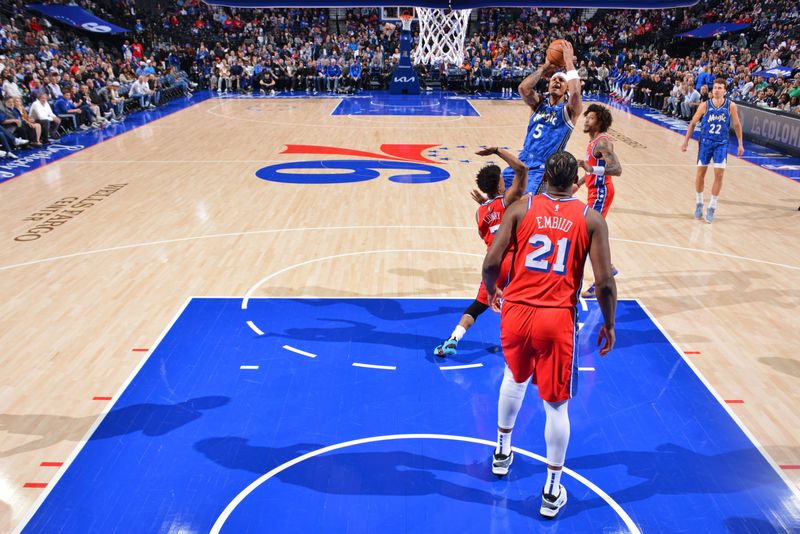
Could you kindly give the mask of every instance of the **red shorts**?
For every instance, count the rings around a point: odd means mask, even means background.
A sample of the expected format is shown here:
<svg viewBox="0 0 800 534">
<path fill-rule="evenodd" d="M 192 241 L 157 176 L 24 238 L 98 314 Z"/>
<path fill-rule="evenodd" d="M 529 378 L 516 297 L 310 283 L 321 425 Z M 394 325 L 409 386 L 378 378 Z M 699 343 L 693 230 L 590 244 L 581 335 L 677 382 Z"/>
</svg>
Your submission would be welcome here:
<svg viewBox="0 0 800 534">
<path fill-rule="evenodd" d="M 531 377 L 531 382 L 538 386 L 540 398 L 548 402 L 558 402 L 567 400 L 573 397 L 577 390 L 577 336 L 576 311 L 571 308 L 541 308 L 506 301 L 503 305 L 501 315 L 501 342 L 506 362 L 513 375 L 515 383 L 524 383 Z"/>
<path fill-rule="evenodd" d="M 502 291 L 508 282 L 508 275 L 511 269 L 513 254 L 510 253 L 505 256 L 501 265 L 500 272 L 496 284 Z M 487 291 L 482 280 L 475 300 L 485 305 L 489 305 Z"/>
<path fill-rule="evenodd" d="M 615 194 L 615 189 L 613 183 L 609 181 L 605 184 L 594 187 L 588 189 L 588 195 L 587 204 L 593 209 L 601 213 L 601 215 L 605 218 L 613 201 Z"/>
</svg>

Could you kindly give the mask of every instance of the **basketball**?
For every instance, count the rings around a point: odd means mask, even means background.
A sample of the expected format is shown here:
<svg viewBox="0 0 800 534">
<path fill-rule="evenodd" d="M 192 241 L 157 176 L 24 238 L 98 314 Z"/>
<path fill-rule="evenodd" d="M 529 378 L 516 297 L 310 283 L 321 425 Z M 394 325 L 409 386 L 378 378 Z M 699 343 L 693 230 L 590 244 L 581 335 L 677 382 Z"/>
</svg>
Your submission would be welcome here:
<svg viewBox="0 0 800 534">
<path fill-rule="evenodd" d="M 552 65 L 560 67 L 564 67 L 564 60 L 563 55 L 562 46 L 568 42 L 563 39 L 558 39 L 551 42 L 547 49 L 546 54 L 547 59 Z"/>
</svg>

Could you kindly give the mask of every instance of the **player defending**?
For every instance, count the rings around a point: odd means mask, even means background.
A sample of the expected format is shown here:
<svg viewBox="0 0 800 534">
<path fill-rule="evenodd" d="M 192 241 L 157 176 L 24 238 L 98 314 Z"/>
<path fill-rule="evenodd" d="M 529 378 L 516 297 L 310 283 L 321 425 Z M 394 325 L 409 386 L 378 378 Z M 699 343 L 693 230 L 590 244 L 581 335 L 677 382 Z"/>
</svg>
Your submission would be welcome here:
<svg viewBox="0 0 800 534">
<path fill-rule="evenodd" d="M 489 199 L 481 204 L 476 213 L 476 217 L 479 235 L 489 248 L 499 227 L 507 206 L 511 205 L 523 195 L 527 185 L 528 167 L 510 152 L 496 147 L 480 150 L 476 155 L 485 156 L 496 154 L 514 170 L 514 180 L 509 188 L 505 188 L 498 165 L 489 165 L 482 168 L 479 172 L 476 180 L 478 187 Z M 488 308 L 489 302 L 484 285 L 481 283 L 476 299 L 465 311 L 450 338 L 434 349 L 434 354 L 441 357 L 457 354 L 457 344 L 479 316 Z M 503 263 L 499 283 L 502 287 L 507 279 L 512 255 L 507 255 Z"/>
<path fill-rule="evenodd" d="M 704 197 L 704 179 L 710 160 L 714 160 L 714 181 L 709 205 L 705 217 L 706 222 L 712 223 L 721 189 L 726 163 L 730 124 L 732 120 L 738 141 L 737 155 L 742 156 L 744 152 L 742 129 L 736 104 L 726 97 L 727 81 L 719 77 L 713 82 L 712 98 L 700 104 L 688 127 L 681 150 L 685 152 L 697 124 L 700 120 L 701 127 L 696 178 L 696 206 L 694 214 L 695 219 L 703 219 Z"/>
<path fill-rule="evenodd" d="M 535 88 L 542 76 L 553 72 L 554 66 L 547 60 L 534 72 L 524 79 L 517 88 L 523 100 L 532 109 L 523 148 L 518 158 L 529 167 L 528 186 L 527 191 L 537 194 L 544 190 L 543 176 L 545 163 L 550 155 L 564 149 L 573 130 L 574 125 L 582 111 L 582 105 L 580 79 L 574 64 L 575 58 L 572 44 L 566 43 L 562 48 L 566 73 L 559 72 L 552 75 L 549 80 L 547 94 L 539 94 Z M 505 169 L 503 174 L 507 187 L 510 183 L 513 175 L 511 169 Z"/>
<path fill-rule="evenodd" d="M 555 517 L 566 503 L 568 494 L 560 482 L 570 431 L 567 403 L 577 390 L 577 292 L 581 284 L 587 253 L 591 258 L 597 289 L 597 298 L 604 320 L 598 336 L 601 356 L 605 356 L 613 349 L 615 338 L 616 286 L 612 275 L 608 230 L 603 216 L 570 194 L 577 177 L 577 160 L 568 152 L 557 152 L 547 159 L 545 175 L 548 190 L 544 195 L 529 196 L 508 209 L 484 261 L 483 280 L 493 309 L 498 310 L 502 300 L 501 339 L 506 365 L 498 402 L 498 443 L 493 455 L 492 472 L 499 476 L 506 475 L 512 463 L 511 434 L 530 379 L 536 384 L 543 400 L 546 417 L 544 435 L 547 446 L 547 477 L 542 493 L 540 515 L 549 518 Z M 496 285 L 506 248 L 513 240 L 518 246 L 513 262 L 514 275 L 503 293 Z"/>
<path fill-rule="evenodd" d="M 589 134 L 590 139 L 585 160 L 579 162 L 579 166 L 587 173 L 577 182 L 578 188 L 585 183 L 588 191 L 588 205 L 605 218 L 614 199 L 615 191 L 612 176 L 620 176 L 622 172 L 621 164 L 614 151 L 613 143 L 607 134 L 613 120 L 611 113 L 607 108 L 599 104 L 591 104 L 584 113 L 584 133 Z M 582 296 L 589 298 L 594 298 L 596 287 L 593 283 Z M 612 275 L 617 276 L 618 270 L 612 266 Z"/>
</svg>

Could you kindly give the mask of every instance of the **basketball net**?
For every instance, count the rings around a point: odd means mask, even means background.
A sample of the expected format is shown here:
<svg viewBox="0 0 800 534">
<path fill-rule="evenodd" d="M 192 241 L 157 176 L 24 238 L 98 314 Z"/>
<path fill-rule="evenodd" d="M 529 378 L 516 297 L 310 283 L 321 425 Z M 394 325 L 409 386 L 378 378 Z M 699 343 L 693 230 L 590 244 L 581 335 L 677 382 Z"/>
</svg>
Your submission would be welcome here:
<svg viewBox="0 0 800 534">
<path fill-rule="evenodd" d="M 418 43 L 412 55 L 414 64 L 428 64 L 443 62 L 459 66 L 463 63 L 464 55 L 464 45 L 471 9 L 455 10 L 415 7 L 416 13 L 420 26 Z"/>
<path fill-rule="evenodd" d="M 414 17 L 410 14 L 402 14 L 400 17 L 402 23 L 402 27 L 403 31 L 411 31 L 412 22 Z"/>
</svg>

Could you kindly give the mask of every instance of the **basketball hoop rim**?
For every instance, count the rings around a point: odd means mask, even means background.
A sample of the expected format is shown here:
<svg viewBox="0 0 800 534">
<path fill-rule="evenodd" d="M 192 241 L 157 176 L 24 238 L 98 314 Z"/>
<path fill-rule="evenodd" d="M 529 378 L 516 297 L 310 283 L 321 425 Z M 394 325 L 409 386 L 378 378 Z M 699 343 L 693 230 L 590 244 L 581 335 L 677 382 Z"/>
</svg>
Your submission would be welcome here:
<svg viewBox="0 0 800 534">
<path fill-rule="evenodd" d="M 402 24 L 403 30 L 408 31 L 410 31 L 412 22 L 413 20 L 413 16 L 414 15 L 405 13 L 400 15 L 400 19 Z"/>
</svg>

